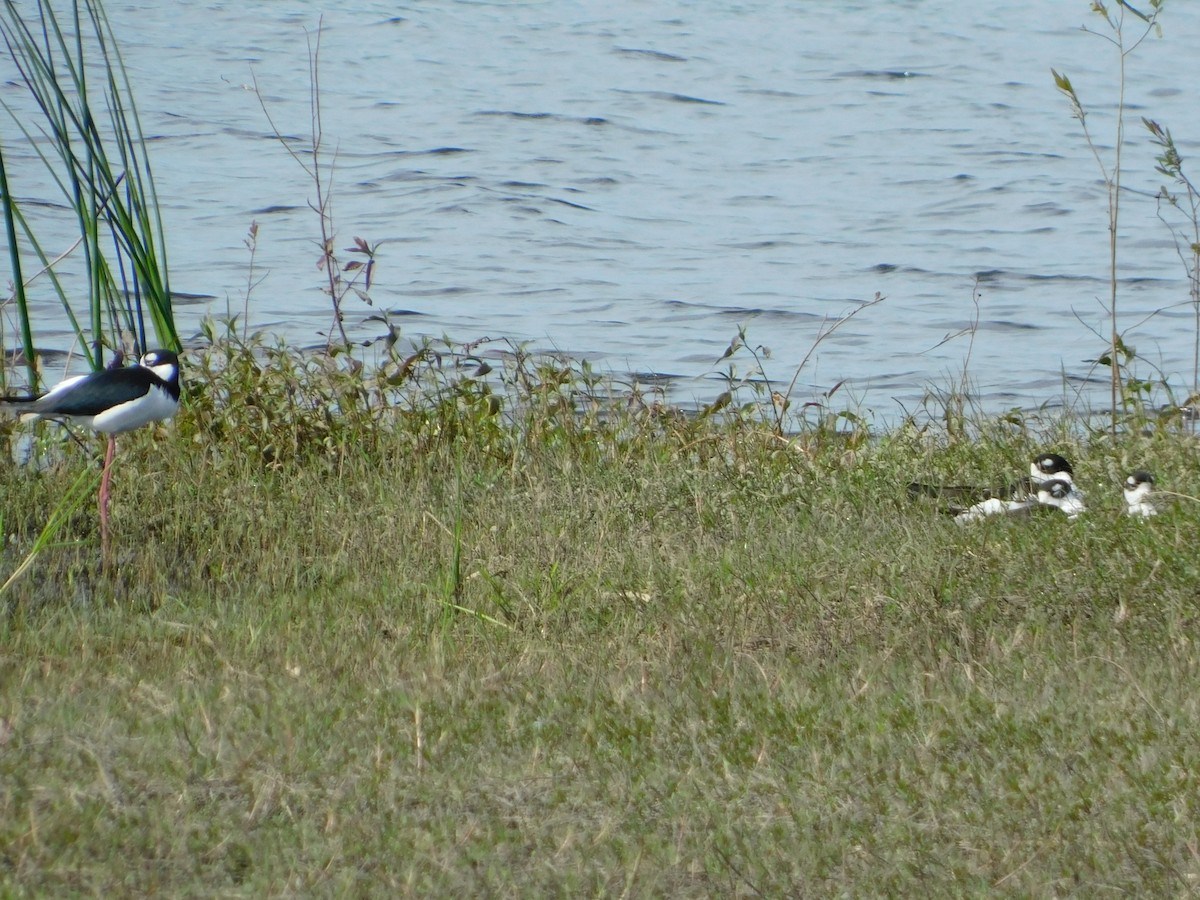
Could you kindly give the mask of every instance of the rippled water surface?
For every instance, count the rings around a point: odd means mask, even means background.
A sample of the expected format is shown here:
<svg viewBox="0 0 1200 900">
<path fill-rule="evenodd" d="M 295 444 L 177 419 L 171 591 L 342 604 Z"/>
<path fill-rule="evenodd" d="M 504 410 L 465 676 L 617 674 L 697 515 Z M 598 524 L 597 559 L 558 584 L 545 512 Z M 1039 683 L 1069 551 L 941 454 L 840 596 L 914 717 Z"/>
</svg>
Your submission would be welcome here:
<svg viewBox="0 0 1200 900">
<path fill-rule="evenodd" d="M 797 383 L 802 400 L 846 378 L 861 405 L 888 416 L 962 374 L 968 339 L 942 340 L 972 324 L 979 281 L 978 327 L 968 367 L 984 406 L 992 409 L 1106 397 L 1087 361 L 1101 351 L 1108 269 L 1106 195 L 1096 162 L 1050 75 L 1051 66 L 1070 75 L 1091 113 L 1088 122 L 1108 159 L 1117 89 L 1115 50 L 1079 26 L 1104 27 L 1085 2 L 969 4 L 948 0 L 843 3 L 431 2 L 405 7 L 386 4 L 111 3 L 109 8 L 137 93 L 167 220 L 173 289 L 210 298 L 178 306 L 182 334 L 194 333 L 202 315 L 241 311 L 251 279 L 250 320 L 303 346 L 319 342 L 330 321 L 317 262 L 313 185 L 274 137 L 262 107 L 301 150 L 310 134 L 309 48 L 323 14 L 319 61 L 324 151 L 334 164 L 333 193 L 339 248 L 356 236 L 382 243 L 372 296 L 377 307 L 398 314 L 406 337 L 510 338 L 588 358 L 601 372 L 669 375 L 675 401 L 704 400 L 721 391 L 719 359 L 741 326 L 752 344 L 768 347 L 767 374 L 787 384 L 824 325 L 881 293 L 887 299 L 854 318 L 819 346 Z M 1185 391 L 1191 382 L 1194 324 L 1184 269 L 1169 231 L 1156 217 L 1154 151 L 1139 121 L 1143 114 L 1172 127 L 1186 157 L 1200 146 L 1196 117 L 1200 4 L 1170 4 L 1163 39 L 1150 38 L 1128 61 L 1129 136 L 1120 235 L 1121 321 L 1133 346 Z M 367 305 L 347 305 L 352 335 L 365 339 L 381 333 Z M 260 226 L 253 272 L 243 238 L 253 221 Z"/>
</svg>

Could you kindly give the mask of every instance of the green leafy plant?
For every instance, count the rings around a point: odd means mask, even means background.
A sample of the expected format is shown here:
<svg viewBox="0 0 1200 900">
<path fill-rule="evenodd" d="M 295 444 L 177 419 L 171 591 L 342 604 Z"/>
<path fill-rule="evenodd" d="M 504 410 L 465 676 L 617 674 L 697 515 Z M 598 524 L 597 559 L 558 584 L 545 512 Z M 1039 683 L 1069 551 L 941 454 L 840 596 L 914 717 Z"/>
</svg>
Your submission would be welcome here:
<svg viewBox="0 0 1200 900">
<path fill-rule="evenodd" d="M 1126 432 L 1142 432 L 1177 426 L 1182 416 L 1181 406 L 1177 401 L 1168 379 L 1159 366 L 1143 356 L 1122 335 L 1118 337 L 1115 355 L 1110 350 L 1093 362 L 1118 373 L 1121 392 L 1121 425 Z M 1143 374 L 1144 367 L 1152 371 L 1149 376 Z"/>
<path fill-rule="evenodd" d="M 800 378 L 820 346 L 845 324 L 860 314 L 884 301 L 885 297 L 878 292 L 873 299 L 862 303 L 839 317 L 822 321 L 812 342 L 786 386 L 773 382 L 766 371 L 765 362 L 771 356 L 769 348 L 749 342 L 746 328 L 741 326 L 718 362 L 726 364 L 722 375 L 727 389 L 701 410 L 701 418 L 707 418 L 719 414 L 750 422 L 766 420 L 775 438 L 783 439 L 789 427 L 789 420 L 802 428 L 815 428 L 830 436 L 837 435 L 841 424 L 849 424 L 851 433 L 865 438 L 866 424 L 864 418 L 849 410 L 834 410 L 830 401 L 846 382 L 840 381 L 814 398 L 803 402 L 797 410 L 793 410 L 793 396 Z M 735 362 L 736 354 L 745 351 L 754 364 L 744 372 L 739 372 Z M 748 389 L 752 395 L 748 402 L 734 403 L 735 399 Z"/>
</svg>

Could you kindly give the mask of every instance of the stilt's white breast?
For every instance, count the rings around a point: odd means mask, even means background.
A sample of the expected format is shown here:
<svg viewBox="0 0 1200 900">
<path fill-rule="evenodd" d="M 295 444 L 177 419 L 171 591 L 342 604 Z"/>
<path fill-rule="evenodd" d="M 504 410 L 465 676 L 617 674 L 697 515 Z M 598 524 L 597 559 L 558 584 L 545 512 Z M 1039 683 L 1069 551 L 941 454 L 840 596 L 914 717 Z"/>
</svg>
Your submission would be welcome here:
<svg viewBox="0 0 1200 900">
<path fill-rule="evenodd" d="M 128 431 L 152 422 L 172 417 L 178 409 L 178 402 L 163 388 L 155 385 L 150 387 L 148 393 L 134 399 L 110 408 L 92 418 L 91 427 L 98 432 L 107 433 L 118 433 Z"/>
</svg>

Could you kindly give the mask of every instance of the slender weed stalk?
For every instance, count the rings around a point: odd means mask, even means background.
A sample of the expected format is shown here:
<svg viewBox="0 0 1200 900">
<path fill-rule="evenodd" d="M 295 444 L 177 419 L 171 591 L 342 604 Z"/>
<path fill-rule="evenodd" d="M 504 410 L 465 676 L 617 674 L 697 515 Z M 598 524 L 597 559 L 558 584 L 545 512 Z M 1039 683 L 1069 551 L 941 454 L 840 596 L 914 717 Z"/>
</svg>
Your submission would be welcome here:
<svg viewBox="0 0 1200 900">
<path fill-rule="evenodd" d="M 1087 113 L 1070 79 L 1064 74 L 1051 70 L 1056 86 L 1070 101 L 1073 116 L 1080 122 L 1085 140 L 1099 167 L 1107 192 L 1109 244 L 1109 353 L 1111 408 L 1111 435 L 1116 440 L 1118 428 L 1118 402 L 1121 397 L 1121 370 L 1117 363 L 1121 342 L 1121 331 L 1118 318 L 1118 235 L 1127 82 L 1125 61 L 1150 33 L 1159 31 L 1158 18 L 1165 0 L 1149 0 L 1151 14 L 1142 13 L 1123 0 L 1118 0 L 1114 9 L 1100 0 L 1092 0 L 1091 9 L 1103 18 L 1110 33 L 1104 34 L 1084 27 L 1085 31 L 1098 36 L 1112 44 L 1117 51 L 1118 71 L 1118 94 L 1113 155 L 1110 161 L 1106 161 L 1087 124 Z M 1127 14 L 1137 18 L 1143 27 L 1140 34 L 1130 41 L 1127 32 Z"/>
<path fill-rule="evenodd" d="M 147 345 L 147 315 L 158 345 L 180 349 L 173 317 L 164 235 L 146 142 L 116 39 L 100 0 L 80 0 L 61 17 L 49 3 L 39 3 L 34 11 L 8 0 L 0 4 L 0 36 L 28 93 L 42 117 L 37 121 L 4 103 L 4 109 L 56 183 L 76 219 L 80 237 L 65 253 L 49 254 L 20 209 L 12 191 L 12 170 L 3 173 L 0 189 L 15 284 L 14 294 L 31 385 L 37 383 L 31 308 L 19 261 L 20 236 L 42 263 L 80 345 L 92 368 L 103 366 L 103 348 L 124 349 L 131 342 L 143 350 Z M 55 274 L 56 263 L 81 248 L 88 285 L 86 310 L 77 310 L 69 296 L 75 294 Z"/>
<path fill-rule="evenodd" d="M 267 121 L 278 141 L 312 181 L 315 198 L 309 205 L 318 214 L 320 231 L 320 254 L 317 265 L 327 280 L 325 289 L 332 306 L 332 323 L 326 338 L 326 353 L 331 355 L 336 352 L 349 353 L 352 344 L 345 330 L 343 305 L 352 295 L 372 306 L 369 292 L 373 277 L 378 244 L 372 244 L 360 237 L 353 237 L 353 245 L 343 250 L 356 258 L 343 262 L 336 248 L 336 232 L 333 215 L 332 187 L 336 150 L 327 164 L 324 159 L 324 143 L 320 83 L 320 51 L 323 20 L 319 20 L 315 35 L 308 34 L 310 113 L 310 134 L 306 160 L 277 126 L 264 99 L 256 78 L 252 75 L 254 90 Z"/>
<path fill-rule="evenodd" d="M 249 252 L 246 285 L 243 300 L 242 323 L 242 341 L 245 342 L 250 337 L 250 305 L 251 297 L 256 287 L 265 280 L 266 275 L 259 275 L 255 268 L 259 227 L 258 221 L 252 221 L 244 240 L 244 244 Z M 231 316 L 229 329 L 231 334 L 236 333 Z"/>
<path fill-rule="evenodd" d="M 464 584 L 463 567 L 463 543 L 464 511 L 462 492 L 462 455 L 460 449 L 456 454 L 456 468 L 459 475 L 456 479 L 453 527 L 448 527 L 436 519 L 431 513 L 426 513 L 451 538 L 452 546 L 449 563 L 444 574 L 438 601 L 440 607 L 439 626 L 442 640 L 448 640 L 452 624 L 456 614 L 461 612 L 473 615 L 480 615 L 462 605 Z"/>
<path fill-rule="evenodd" d="M 949 420 L 950 411 L 948 410 L 947 428 L 952 433 L 957 429 L 960 434 L 966 419 L 965 406 L 969 398 L 970 378 L 969 374 L 972 355 L 980 321 L 980 304 L 981 294 L 977 275 L 972 291 L 973 317 L 970 325 L 963 330 L 968 336 L 968 343 L 962 364 L 958 390 L 956 394 L 957 400 L 954 405 L 954 421 Z"/>
<path fill-rule="evenodd" d="M 970 324 L 957 331 L 947 334 L 925 352 L 931 352 L 965 335 L 968 339 L 967 348 L 961 366 L 961 372 L 957 379 L 957 385 L 951 384 L 942 403 L 943 410 L 942 417 L 948 435 L 953 438 L 966 436 L 967 408 L 970 401 L 970 367 L 975 342 L 979 327 L 981 294 L 980 279 L 977 275 L 972 288 L 971 298 L 973 306 L 973 314 Z"/>
<path fill-rule="evenodd" d="M 763 345 L 753 346 L 748 342 L 746 328 L 740 328 L 718 362 L 728 360 L 744 347 L 754 360 L 754 366 L 739 378 L 731 365 L 724 376 L 729 388 L 701 411 L 701 417 L 707 418 L 729 406 L 737 390 L 761 378 L 761 385 L 770 397 L 771 428 L 776 437 L 782 438 L 784 434 L 785 417 L 791 406 L 791 398 L 800 377 L 820 345 L 844 325 L 861 313 L 883 302 L 886 298 L 877 292 L 874 298 L 861 304 L 838 318 L 823 320 L 808 350 L 795 370 L 785 390 L 776 390 L 764 367 L 763 361 L 770 353 Z M 822 400 L 806 402 L 803 408 L 822 407 L 845 382 L 839 382 L 825 393 Z"/>
<path fill-rule="evenodd" d="M 1190 403 L 1194 403 L 1200 395 L 1200 191 L 1184 169 L 1184 160 L 1169 129 L 1144 117 L 1141 121 L 1150 133 L 1152 141 L 1161 151 L 1156 158 L 1156 171 L 1173 180 L 1174 188 L 1162 185 L 1157 196 L 1159 217 L 1171 232 L 1179 256 L 1187 274 L 1189 289 L 1189 298 L 1194 314 L 1193 368 Z M 1174 209 L 1183 222 L 1182 226 L 1177 226 L 1167 218 L 1166 208 Z"/>
</svg>

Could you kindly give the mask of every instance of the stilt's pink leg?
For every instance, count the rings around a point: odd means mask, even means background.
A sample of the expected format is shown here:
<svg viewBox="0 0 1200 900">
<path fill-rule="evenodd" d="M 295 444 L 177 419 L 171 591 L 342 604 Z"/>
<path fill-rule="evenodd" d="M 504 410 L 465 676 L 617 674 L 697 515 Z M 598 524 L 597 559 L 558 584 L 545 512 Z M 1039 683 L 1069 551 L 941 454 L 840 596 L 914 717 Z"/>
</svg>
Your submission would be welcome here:
<svg viewBox="0 0 1200 900">
<path fill-rule="evenodd" d="M 109 491 L 111 468 L 115 453 L 115 436 L 109 435 L 106 450 L 99 496 L 102 546 L 102 554 L 107 558 L 108 544 L 108 515 Z"/>
</svg>

